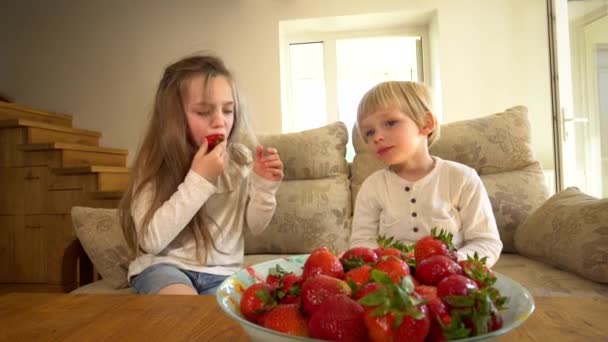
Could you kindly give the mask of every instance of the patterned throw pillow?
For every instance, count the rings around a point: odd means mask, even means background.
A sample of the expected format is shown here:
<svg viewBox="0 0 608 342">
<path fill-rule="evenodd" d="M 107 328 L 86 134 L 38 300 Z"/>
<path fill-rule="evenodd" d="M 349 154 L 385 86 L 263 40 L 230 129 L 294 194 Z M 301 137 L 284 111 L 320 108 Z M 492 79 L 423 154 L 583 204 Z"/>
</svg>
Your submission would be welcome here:
<svg viewBox="0 0 608 342">
<path fill-rule="evenodd" d="M 515 232 L 515 247 L 520 254 L 558 267 L 562 269 L 576 273 L 584 277 L 597 282 L 608 283 L 608 199 L 600 199 L 584 194 L 576 188 L 568 188 L 551 197 L 533 213 L 526 220 Z"/>
<path fill-rule="evenodd" d="M 503 245 L 503 252 L 515 252 L 513 237 L 516 228 L 527 218 L 529 214 L 547 199 L 548 193 L 541 166 L 534 158 L 531 143 L 531 132 L 527 109 L 523 106 L 516 106 L 505 111 L 480 118 L 442 124 L 439 139 L 430 149 L 430 153 L 443 159 L 455 161 L 471 167 L 477 171 L 488 193 Z M 362 182 L 372 173 L 384 166 L 367 151 L 362 139 L 354 128 L 353 139 L 356 155 L 352 165 L 352 192 L 353 204 Z"/>
<path fill-rule="evenodd" d="M 117 213 L 117 209 L 109 209 L 78 207 L 73 207 L 71 211 L 72 222 L 76 234 L 82 246 L 96 269 L 106 282 L 115 289 L 124 288 L 128 286 L 127 277 L 128 267 L 131 260 L 130 255 L 130 250 L 124 238 Z"/>
<path fill-rule="evenodd" d="M 339 250 L 345 250 L 348 246 L 352 214 L 352 208 L 348 166 L 345 158 L 348 133 L 345 125 L 339 121 L 320 128 L 295 133 L 258 136 L 259 143 L 264 146 L 274 147 L 278 150 L 285 167 L 285 177 L 277 194 L 277 207 L 272 220 L 262 234 L 254 236 L 246 228 L 244 232 L 245 254 L 271 253 L 275 254 L 308 253 L 322 245 Z"/>
</svg>

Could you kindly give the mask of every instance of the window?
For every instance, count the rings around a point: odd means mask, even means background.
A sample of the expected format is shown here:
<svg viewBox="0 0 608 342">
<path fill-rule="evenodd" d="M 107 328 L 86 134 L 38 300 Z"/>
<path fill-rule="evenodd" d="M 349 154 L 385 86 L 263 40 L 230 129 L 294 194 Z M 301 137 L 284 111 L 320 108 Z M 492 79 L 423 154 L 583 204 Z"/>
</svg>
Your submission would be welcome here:
<svg viewBox="0 0 608 342">
<path fill-rule="evenodd" d="M 390 80 L 410 80 L 423 81 L 421 36 L 390 35 L 390 36 L 328 38 L 320 42 L 298 42 L 289 44 L 289 74 L 287 82 L 287 114 L 283 127 L 284 132 L 298 131 L 319 127 L 334 121 L 341 121 L 345 123 L 350 133 L 356 121 L 357 106 L 364 93 L 379 82 Z M 351 161 L 355 152 L 350 142 L 347 151 L 347 160 Z"/>
<path fill-rule="evenodd" d="M 314 43 L 290 44 L 289 48 L 290 68 L 290 94 L 292 115 L 289 117 L 292 119 L 291 126 L 298 131 L 323 126 L 326 122 L 327 115 L 323 55 L 323 42 L 312 42 Z"/>
</svg>

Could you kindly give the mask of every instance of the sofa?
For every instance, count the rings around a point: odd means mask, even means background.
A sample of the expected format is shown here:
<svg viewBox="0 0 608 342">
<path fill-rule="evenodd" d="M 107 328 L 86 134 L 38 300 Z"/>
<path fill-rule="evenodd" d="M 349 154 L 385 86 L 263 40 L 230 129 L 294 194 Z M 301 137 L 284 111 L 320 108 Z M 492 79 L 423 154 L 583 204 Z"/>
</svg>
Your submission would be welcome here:
<svg viewBox="0 0 608 342">
<path fill-rule="evenodd" d="M 541 166 L 534 157 L 531 147 L 531 130 L 526 106 L 517 106 L 498 113 L 471 120 L 442 124 L 440 138 L 430 151 L 441 158 L 465 163 L 477 171 L 487 189 L 504 246 L 503 252 L 494 270 L 510 277 L 528 289 L 533 296 L 579 296 L 608 297 L 608 201 L 592 198 L 573 188 L 559 192 L 550 198 Z M 336 251 L 344 251 L 348 246 L 354 203 L 359 187 L 368 175 L 383 166 L 365 150 L 362 140 L 354 129 L 352 139 L 356 154 L 351 164 L 345 160 L 348 132 L 344 123 L 336 122 L 320 128 L 295 133 L 258 136 L 260 144 L 277 147 L 285 166 L 285 178 L 277 194 L 277 210 L 269 226 L 261 235 L 255 236 L 245 231 L 245 266 L 291 254 L 309 253 L 318 246 L 327 246 Z M 80 284 L 72 293 L 130 293 L 126 279 L 130 254 L 122 235 L 115 209 L 74 207 L 71 213 L 75 232 L 83 251 L 79 256 Z M 92 279 L 92 273 L 100 275 Z"/>
</svg>

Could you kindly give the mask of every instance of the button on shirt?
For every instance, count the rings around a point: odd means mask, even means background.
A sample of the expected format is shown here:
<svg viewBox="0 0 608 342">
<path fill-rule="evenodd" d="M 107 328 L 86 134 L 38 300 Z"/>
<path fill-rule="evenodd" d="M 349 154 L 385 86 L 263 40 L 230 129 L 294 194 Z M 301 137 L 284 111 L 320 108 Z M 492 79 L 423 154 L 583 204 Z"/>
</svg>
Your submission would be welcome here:
<svg viewBox="0 0 608 342">
<path fill-rule="evenodd" d="M 453 241 L 460 261 L 476 252 L 481 256 L 488 256 L 487 263 L 490 267 L 498 260 L 502 247 L 496 223 L 485 187 L 474 169 L 462 164 L 433 157 L 436 162 L 433 170 L 423 178 L 415 182 L 408 181 L 387 168 L 378 171 L 369 176 L 362 185 L 356 199 L 351 238 L 351 247 L 360 246 L 374 248 L 378 246 L 376 240 L 379 235 L 391 236 L 407 244 L 412 244 L 421 238 L 430 234 L 433 227 L 443 228 L 453 234 Z"/>
</svg>

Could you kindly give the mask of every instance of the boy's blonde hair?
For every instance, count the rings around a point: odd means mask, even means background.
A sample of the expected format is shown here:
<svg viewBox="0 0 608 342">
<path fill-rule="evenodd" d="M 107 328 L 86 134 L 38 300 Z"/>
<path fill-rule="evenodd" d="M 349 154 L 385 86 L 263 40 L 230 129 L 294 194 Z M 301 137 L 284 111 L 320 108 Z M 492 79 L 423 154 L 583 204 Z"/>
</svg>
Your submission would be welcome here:
<svg viewBox="0 0 608 342">
<path fill-rule="evenodd" d="M 387 81 L 379 84 L 368 90 L 359 103 L 357 115 L 357 128 L 361 137 L 366 140 L 365 136 L 360 130 L 360 122 L 370 114 L 378 110 L 394 107 L 409 117 L 421 128 L 426 124 L 426 114 L 429 113 L 434 116 L 432 109 L 432 99 L 430 89 L 425 85 L 421 83 L 408 81 Z M 437 123 L 434 130 L 427 135 L 429 148 L 439 137 L 439 124 Z"/>
</svg>

